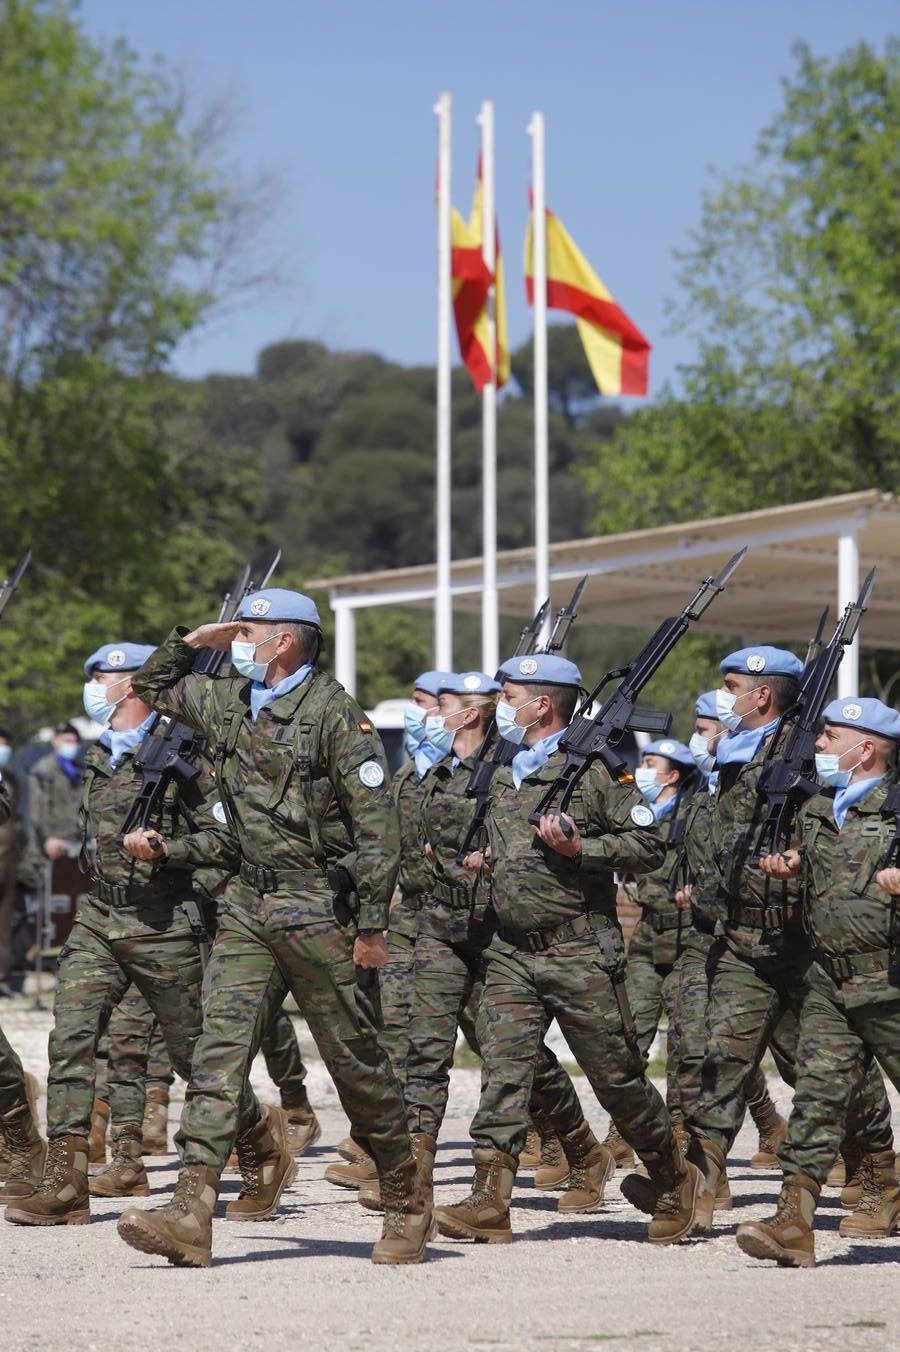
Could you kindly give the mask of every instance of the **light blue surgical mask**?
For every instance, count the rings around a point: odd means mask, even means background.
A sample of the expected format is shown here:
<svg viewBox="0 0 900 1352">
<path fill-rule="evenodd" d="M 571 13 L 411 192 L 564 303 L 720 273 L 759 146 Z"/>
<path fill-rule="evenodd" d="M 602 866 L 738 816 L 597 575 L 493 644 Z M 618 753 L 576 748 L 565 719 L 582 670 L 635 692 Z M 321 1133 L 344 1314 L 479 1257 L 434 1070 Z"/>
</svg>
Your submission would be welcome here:
<svg viewBox="0 0 900 1352">
<path fill-rule="evenodd" d="M 637 767 L 634 775 L 636 786 L 643 796 L 651 803 L 656 801 L 663 787 L 657 780 L 657 772 L 651 768 L 643 767 Z"/>
<path fill-rule="evenodd" d="M 694 733 L 689 742 L 689 747 L 695 763 L 699 771 L 706 776 L 710 775 L 716 766 L 716 759 L 709 749 L 709 740 L 698 733 Z"/>
<path fill-rule="evenodd" d="M 5 744 L 0 745 L 0 768 L 8 764 L 13 754 L 13 749 L 11 745 Z"/>
<path fill-rule="evenodd" d="M 734 711 L 737 700 L 745 698 L 755 693 L 760 687 L 755 687 L 751 690 L 738 694 L 721 689 L 717 690 L 715 695 L 716 707 L 716 717 L 730 731 L 735 731 L 739 729 L 745 715 L 737 715 Z"/>
<path fill-rule="evenodd" d="M 445 755 L 449 753 L 452 748 L 455 733 L 446 729 L 444 715 L 432 715 L 425 719 L 425 738 Z"/>
<path fill-rule="evenodd" d="M 117 706 L 125 697 L 117 701 L 111 700 L 108 692 L 123 683 L 118 681 L 109 687 L 95 680 L 86 682 L 83 688 L 83 703 L 85 711 L 89 718 L 104 726 L 108 725 L 115 712 Z"/>
<path fill-rule="evenodd" d="M 425 739 L 425 717 L 423 709 L 411 701 L 404 706 L 404 726 L 406 734 L 413 747 L 417 747 Z"/>
<path fill-rule="evenodd" d="M 841 754 L 833 753 L 815 753 L 815 763 L 817 776 L 824 786 L 841 789 L 848 787 L 853 771 L 860 765 L 861 761 L 848 769 L 840 769 L 840 762 L 843 755 L 848 753 L 863 743 L 858 742 Z"/>
<path fill-rule="evenodd" d="M 501 737 L 516 745 L 520 745 L 523 741 L 526 732 L 537 720 L 524 726 L 517 723 L 516 718 L 518 710 L 501 698 L 496 707 L 495 717 L 498 731 Z M 536 701 L 539 696 L 518 707 L 521 709 Z"/>
<path fill-rule="evenodd" d="M 275 659 L 275 654 L 266 662 L 256 662 L 255 655 L 258 647 L 281 636 L 282 630 L 256 643 L 234 640 L 231 644 L 231 664 L 239 674 L 253 681 L 260 683 L 264 682 L 269 666 Z"/>
<path fill-rule="evenodd" d="M 81 746 L 77 743 L 64 742 L 56 749 L 56 753 L 61 759 L 73 761 L 78 757 Z"/>
</svg>

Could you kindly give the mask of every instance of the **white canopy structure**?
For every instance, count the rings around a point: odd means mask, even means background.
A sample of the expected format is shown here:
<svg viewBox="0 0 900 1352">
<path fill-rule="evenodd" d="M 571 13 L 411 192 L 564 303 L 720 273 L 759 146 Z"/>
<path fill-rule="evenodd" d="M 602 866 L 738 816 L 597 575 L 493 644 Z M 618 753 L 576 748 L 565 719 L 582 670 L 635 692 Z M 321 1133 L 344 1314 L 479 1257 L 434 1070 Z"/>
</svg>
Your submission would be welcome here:
<svg viewBox="0 0 900 1352">
<path fill-rule="evenodd" d="M 747 544 L 749 553 L 729 584 L 727 595 L 700 621 L 708 630 L 739 634 L 748 642 L 775 640 L 805 642 L 823 607 L 830 604 L 833 617 L 857 596 L 863 576 L 874 565 L 879 573 L 860 632 L 867 648 L 900 648 L 900 502 L 894 495 L 870 490 L 705 520 L 557 543 L 550 546 L 550 581 L 553 603 L 561 604 L 580 575 L 603 578 L 586 589 L 580 610 L 581 621 L 650 630 L 684 603 L 703 576 L 716 573 L 734 552 Z M 308 590 L 328 590 L 335 617 L 335 674 L 349 691 L 356 693 L 355 612 L 362 608 L 393 605 L 433 607 L 437 575 L 433 564 L 308 581 Z M 534 597 L 534 552 L 529 548 L 498 553 L 497 582 L 500 612 L 524 618 L 532 614 Z M 482 560 L 473 558 L 452 563 L 451 592 L 455 609 L 479 611 L 483 600 Z M 858 640 L 844 657 L 839 676 L 839 698 L 858 693 Z"/>
</svg>

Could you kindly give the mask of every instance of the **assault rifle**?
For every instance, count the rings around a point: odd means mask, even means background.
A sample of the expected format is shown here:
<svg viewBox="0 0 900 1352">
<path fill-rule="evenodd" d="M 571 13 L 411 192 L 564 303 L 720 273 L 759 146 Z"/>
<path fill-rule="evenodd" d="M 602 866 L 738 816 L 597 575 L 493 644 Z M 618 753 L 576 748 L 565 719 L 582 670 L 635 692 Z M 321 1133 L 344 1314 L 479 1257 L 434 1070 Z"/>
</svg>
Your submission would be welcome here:
<svg viewBox="0 0 900 1352">
<path fill-rule="evenodd" d="M 638 708 L 636 698 L 692 623 L 700 618 L 717 594 L 721 593 L 747 551 L 745 547 L 731 558 L 716 578 L 708 577 L 678 616 L 664 620 L 636 658 L 628 665 L 607 671 L 583 702 L 558 746 L 567 758 L 557 780 L 549 786 L 529 820 L 536 826 L 559 796 L 558 812 L 564 812 L 580 779 L 595 760 L 601 761 L 615 780 L 622 780 L 627 771 L 627 765 L 618 748 L 628 730 L 643 731 L 659 737 L 668 733 L 672 715 Z M 604 686 L 618 678 L 619 684 L 592 717 L 590 711 Z"/>
<path fill-rule="evenodd" d="M 900 764 L 894 770 L 881 809 L 881 816 L 885 818 L 894 817 L 894 833 L 882 854 L 871 871 L 860 894 L 865 893 L 877 873 L 885 869 L 900 867 Z M 892 897 L 892 902 L 896 904 L 896 897 Z"/>
<path fill-rule="evenodd" d="M 162 714 L 156 714 L 133 760 L 133 765 L 143 778 L 141 788 L 131 807 L 116 838 L 120 845 L 127 834 L 135 829 L 146 828 L 162 802 L 169 784 L 176 778 L 182 785 L 189 785 L 200 773 L 199 760 L 206 746 L 206 738 L 193 728 Z M 277 550 L 259 583 L 252 581 L 249 565 L 244 568 L 231 591 L 224 596 L 217 623 L 227 623 L 233 619 L 244 597 L 251 592 L 266 586 L 280 560 L 281 551 Z M 193 668 L 194 673 L 210 676 L 217 676 L 226 658 L 226 653 L 212 648 L 205 648 L 198 651 Z"/>
<path fill-rule="evenodd" d="M 0 617 L 2 615 L 31 561 L 32 551 L 29 549 L 18 563 L 11 577 L 0 585 Z"/>
<path fill-rule="evenodd" d="M 748 859 L 785 850 L 790 844 L 795 816 L 802 803 L 820 791 L 821 787 L 815 777 L 815 745 L 819 732 L 819 722 L 845 649 L 855 637 L 874 582 L 874 567 L 865 579 L 857 600 L 847 605 L 828 644 L 804 667 L 795 704 L 783 712 L 770 742 L 756 789 L 766 814 L 751 838 Z M 782 733 L 788 728 L 792 728 L 785 744 L 780 746 Z"/>
<path fill-rule="evenodd" d="M 499 737 L 495 720 L 492 720 L 477 755 L 465 794 L 476 801 L 475 812 L 456 856 L 456 862 L 460 864 L 482 836 L 492 780 L 497 769 L 510 763 L 519 748 L 507 740 Z M 568 604 L 561 607 L 556 615 L 552 631 L 543 649 L 538 647 L 550 605 L 549 599 L 543 603 L 531 622 L 523 628 L 513 657 L 521 657 L 537 652 L 553 654 L 563 647 L 575 618 L 587 580 L 586 574 L 578 583 Z"/>
</svg>

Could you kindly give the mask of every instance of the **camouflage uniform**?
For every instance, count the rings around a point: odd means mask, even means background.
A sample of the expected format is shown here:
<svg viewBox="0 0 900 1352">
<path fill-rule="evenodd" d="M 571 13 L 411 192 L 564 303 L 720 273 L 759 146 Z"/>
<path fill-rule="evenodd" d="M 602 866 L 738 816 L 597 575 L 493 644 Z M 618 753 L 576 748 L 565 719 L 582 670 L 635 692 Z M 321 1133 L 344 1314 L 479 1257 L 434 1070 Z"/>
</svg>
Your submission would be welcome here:
<svg viewBox="0 0 900 1352">
<path fill-rule="evenodd" d="M 234 1135 L 251 1125 L 240 1117 L 240 1089 L 258 1043 L 267 988 L 276 972 L 295 997 L 336 1086 L 355 1138 L 369 1149 L 383 1172 L 399 1169 L 411 1156 L 401 1094 L 376 1034 L 380 1023 L 377 973 L 357 971 L 351 958 L 356 931 L 387 929 L 389 901 L 399 866 L 399 830 L 382 745 L 358 704 L 335 681 L 318 671 L 250 717 L 250 683 L 244 678 L 209 679 L 191 672 L 196 655 L 177 630 L 133 678 L 135 692 L 155 706 L 202 731 L 216 749 L 217 786 L 242 857 L 239 876 L 228 884 L 220 907 L 219 928 L 207 973 L 209 995 L 177 1142 L 185 1163 L 223 1171 Z M 351 862 L 359 900 L 356 915 L 340 899 L 325 873 L 344 860 Z"/>
<path fill-rule="evenodd" d="M 662 865 L 663 847 L 652 816 L 634 787 L 613 782 L 604 767 L 593 765 L 579 783 L 568 810 L 582 835 L 582 854 L 572 860 L 535 841 L 528 816 L 563 767 L 565 757 L 558 750 L 516 790 L 511 768 L 500 768 L 493 778 L 487 821 L 492 867 L 491 896 L 499 928 L 488 950 L 481 1013 L 483 1069 L 481 1101 L 470 1131 L 478 1147 L 492 1148 L 517 1157 L 524 1146 L 535 1061 L 548 1019 L 554 1016 L 603 1107 L 628 1130 L 628 1139 L 640 1152 L 665 1152 L 671 1137 L 671 1122 L 661 1097 L 645 1076 L 644 1064 L 613 986 L 624 978 L 624 949 L 616 912 L 614 870 L 644 873 Z"/>
<path fill-rule="evenodd" d="M 18 789 L 14 778 L 9 775 L 0 782 L 0 786 L 7 795 L 0 824 L 0 986 L 8 981 L 11 964 L 11 935 L 16 893 L 19 860 L 24 842 L 24 833 L 21 820 L 18 814 Z"/>
<path fill-rule="evenodd" d="M 0 1027 L 0 1119 L 26 1102 L 25 1079 L 21 1061 Z"/>
<path fill-rule="evenodd" d="M 839 831 L 832 816 L 834 789 L 825 790 L 802 807 L 799 822 L 805 910 L 813 952 L 808 992 L 800 1019 L 797 1081 L 787 1143 L 781 1149 L 785 1174 L 803 1174 L 821 1184 L 848 1136 L 865 1154 L 894 1150 L 890 1111 L 886 1098 L 872 1111 L 865 1111 L 866 1102 L 871 1103 L 871 1078 L 878 1075 L 875 1059 L 900 1091 L 900 924 L 897 898 L 887 895 L 871 878 L 894 830 L 894 819 L 881 816 L 887 786 L 882 782 L 863 799 L 851 805 Z"/>
<path fill-rule="evenodd" d="M 693 1133 L 712 1142 L 727 1156 L 742 1121 L 749 1079 L 770 1044 L 782 1077 L 792 1086 L 796 1083 L 796 1052 L 800 1010 L 806 994 L 810 952 L 803 930 L 796 882 L 779 882 L 768 878 L 746 854 L 760 807 L 756 787 L 768 748 L 764 741 L 749 763 L 721 763 L 711 822 L 711 842 L 714 873 L 705 879 L 698 898 L 696 888 L 693 905 L 723 907 L 722 936 L 715 939 L 708 954 L 707 1054 L 702 1068 L 700 1101 L 687 1109 L 688 1126 Z M 881 1076 L 870 1072 L 859 1110 L 866 1121 L 879 1120 L 887 1104 Z"/>
<path fill-rule="evenodd" d="M 380 974 L 382 1021 L 381 1042 L 389 1057 L 393 1071 L 401 1085 L 405 1083 L 413 996 L 413 969 L 420 908 L 428 877 L 419 831 L 419 815 L 428 775 L 419 778 L 414 760 L 407 760 L 393 778 L 392 792 L 399 819 L 401 854 L 397 893 L 391 907 L 388 932 L 389 960 Z"/>
<path fill-rule="evenodd" d="M 43 847 L 47 838 L 58 837 L 76 846 L 81 836 L 80 814 L 82 803 L 82 787 L 80 775 L 71 779 L 61 767 L 55 755 L 49 754 L 39 759 L 28 772 L 28 814 L 30 830 L 23 866 L 23 877 L 31 888 L 37 889 L 42 886 L 47 859 Z"/>
<path fill-rule="evenodd" d="M 414 969 L 414 997 L 410 1029 L 405 1095 L 410 1132 L 423 1132 L 437 1140 L 445 1112 L 457 1031 L 466 1009 L 477 1009 L 481 994 L 484 953 L 494 933 L 493 913 L 486 914 L 490 900 L 489 887 L 455 864 L 455 856 L 472 816 L 472 801 L 464 795 L 474 764 L 474 756 L 455 763 L 450 757 L 434 766 L 427 777 L 419 821 L 419 857 L 425 860 L 429 884 L 421 903 Z M 584 1116 L 571 1079 L 542 1041 L 538 1048 L 531 1111 L 548 1117 L 559 1134 L 577 1128 Z M 467 1038 L 480 1055 L 477 1022 Z M 423 850 L 429 843 L 438 862 L 430 866 Z"/>
</svg>

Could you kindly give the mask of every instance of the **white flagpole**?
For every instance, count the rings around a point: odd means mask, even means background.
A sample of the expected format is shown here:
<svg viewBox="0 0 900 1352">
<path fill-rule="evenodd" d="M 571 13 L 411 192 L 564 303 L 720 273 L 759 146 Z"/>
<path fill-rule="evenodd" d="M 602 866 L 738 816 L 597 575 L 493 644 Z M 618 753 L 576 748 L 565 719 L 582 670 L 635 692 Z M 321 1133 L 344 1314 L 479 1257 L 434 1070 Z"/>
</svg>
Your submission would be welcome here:
<svg viewBox="0 0 900 1352">
<path fill-rule="evenodd" d="M 535 611 L 550 594 L 549 567 L 548 374 L 547 347 L 547 304 L 546 213 L 544 120 L 542 112 L 535 112 L 528 129 L 532 139 L 533 266 L 534 350 L 534 424 L 535 446 L 534 522 L 535 542 Z"/>
<path fill-rule="evenodd" d="M 487 341 L 493 376 L 482 392 L 483 462 L 482 500 L 483 510 L 482 670 L 492 675 L 499 665 L 499 636 L 496 527 L 497 513 L 496 428 L 496 288 L 492 284 L 487 301 Z M 490 100 L 482 103 L 478 121 L 481 127 L 482 165 L 482 254 L 486 266 L 493 275 L 496 265 L 494 118 L 494 106 Z"/>
<path fill-rule="evenodd" d="M 438 267 L 437 350 L 436 475 L 436 580 L 434 646 L 436 669 L 452 671 L 451 521 L 451 258 L 452 240 L 451 215 L 451 95 L 443 92 L 434 108 L 439 120 L 438 209 L 437 263 Z"/>
</svg>

